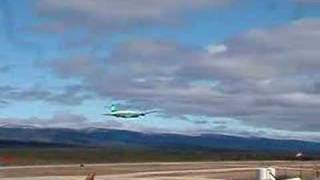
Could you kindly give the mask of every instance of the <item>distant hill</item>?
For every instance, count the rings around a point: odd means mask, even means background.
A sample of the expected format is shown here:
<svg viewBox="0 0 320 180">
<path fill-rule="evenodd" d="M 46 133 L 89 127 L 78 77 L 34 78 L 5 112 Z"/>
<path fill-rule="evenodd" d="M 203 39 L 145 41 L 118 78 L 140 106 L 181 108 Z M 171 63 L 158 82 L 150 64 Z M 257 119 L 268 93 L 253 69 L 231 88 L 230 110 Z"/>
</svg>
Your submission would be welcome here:
<svg viewBox="0 0 320 180">
<path fill-rule="evenodd" d="M 54 148 L 59 147 L 63 148 L 80 147 L 78 146 L 71 145 L 65 144 L 53 143 L 35 142 L 29 141 L 25 141 L 7 140 L 0 140 L 0 149 L 3 148 L 27 148 L 25 147 L 32 148 Z"/>
<path fill-rule="evenodd" d="M 206 134 L 199 136 L 192 136 L 172 134 L 148 134 L 123 130 L 116 130 L 92 128 L 79 130 L 69 129 L 51 129 L 16 127 L 0 127 L 0 148 L 21 147 L 39 147 L 105 147 L 103 148 L 111 147 L 124 148 L 128 149 L 132 148 L 139 149 L 153 149 L 183 151 L 193 150 L 210 151 L 243 151 L 266 152 L 296 152 L 300 151 L 314 153 L 320 152 L 320 143 L 308 142 L 292 140 L 281 140 L 252 137 L 241 137 L 213 134 Z"/>
</svg>

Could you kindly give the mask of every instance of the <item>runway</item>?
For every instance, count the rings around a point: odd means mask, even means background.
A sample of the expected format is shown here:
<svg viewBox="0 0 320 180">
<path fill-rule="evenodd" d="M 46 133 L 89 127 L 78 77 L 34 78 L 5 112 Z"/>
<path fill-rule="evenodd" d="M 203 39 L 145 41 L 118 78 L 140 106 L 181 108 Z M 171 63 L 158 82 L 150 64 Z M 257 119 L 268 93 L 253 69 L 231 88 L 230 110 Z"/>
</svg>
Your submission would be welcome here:
<svg viewBox="0 0 320 180">
<path fill-rule="evenodd" d="M 195 162 L 155 163 L 131 163 L 97 164 L 86 164 L 82 169 L 78 164 L 68 165 L 58 165 L 36 166 L 27 166 L 5 167 L 0 167 L 0 179 L 3 180 L 85 180 L 86 175 L 89 173 L 96 173 L 96 180 L 178 180 L 196 180 L 223 179 L 246 180 L 255 178 L 255 170 L 259 167 L 273 166 L 281 169 L 281 168 L 295 172 L 301 168 L 308 170 L 312 170 L 319 162 L 301 162 L 279 161 L 234 161 L 232 162 Z"/>
<path fill-rule="evenodd" d="M 124 174 L 106 175 L 97 176 L 95 179 L 100 180 L 120 180 L 118 179 L 125 180 L 145 180 L 149 179 L 160 180 L 174 179 L 197 180 L 197 179 L 201 180 L 214 179 L 212 178 L 207 177 L 208 174 L 215 173 L 230 173 L 250 171 L 253 171 L 257 168 L 225 168 L 223 169 L 210 169 L 190 170 L 162 171 L 140 172 Z M 86 176 L 44 176 L 42 177 L 24 177 L 6 178 L 2 178 L 0 179 L 7 180 L 50 180 L 48 179 L 57 180 L 67 180 L 65 179 L 72 180 L 80 179 L 84 180 Z"/>
</svg>

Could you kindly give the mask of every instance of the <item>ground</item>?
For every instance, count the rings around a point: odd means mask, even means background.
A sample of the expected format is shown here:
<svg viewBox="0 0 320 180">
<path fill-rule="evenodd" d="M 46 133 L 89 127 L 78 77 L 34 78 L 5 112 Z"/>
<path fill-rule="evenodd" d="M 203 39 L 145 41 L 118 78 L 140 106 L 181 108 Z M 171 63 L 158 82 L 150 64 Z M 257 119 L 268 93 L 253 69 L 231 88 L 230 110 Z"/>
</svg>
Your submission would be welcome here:
<svg viewBox="0 0 320 180">
<path fill-rule="evenodd" d="M 289 176 L 296 177 L 301 175 L 307 178 L 317 176 L 317 167 L 320 162 L 316 161 L 308 161 L 304 162 L 292 161 L 237 161 L 231 162 L 194 162 L 160 163 L 124 163 L 102 164 L 84 164 L 84 168 L 79 165 L 81 164 L 69 165 L 31 166 L 22 166 L 0 167 L 0 178 L 3 180 L 55 180 L 65 179 L 72 180 L 80 179 L 85 180 L 85 176 L 90 173 L 95 172 L 97 180 L 144 180 L 148 179 L 157 180 L 191 180 L 224 179 L 244 180 L 255 179 L 255 168 L 271 166 L 277 168 L 277 174 L 281 176 Z M 302 169 L 301 171 L 297 169 Z"/>
</svg>

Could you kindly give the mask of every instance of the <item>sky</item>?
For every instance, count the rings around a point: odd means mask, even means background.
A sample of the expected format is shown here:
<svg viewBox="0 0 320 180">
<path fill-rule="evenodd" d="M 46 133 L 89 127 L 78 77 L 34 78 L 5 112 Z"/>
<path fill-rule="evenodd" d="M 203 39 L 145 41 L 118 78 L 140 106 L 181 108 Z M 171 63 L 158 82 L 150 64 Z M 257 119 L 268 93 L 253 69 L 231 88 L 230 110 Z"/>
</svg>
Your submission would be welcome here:
<svg viewBox="0 0 320 180">
<path fill-rule="evenodd" d="M 188 135 L 197 135 L 209 133 L 313 141 L 320 141 L 320 73 L 320 1 L 316 0 L 125 0 L 24 0 L 18 1 L 0 0 L 0 125 L 30 125 L 39 127 L 80 129 L 94 127 L 113 129 L 123 129 L 151 133 L 176 133 Z M 149 110 L 158 109 L 158 113 L 137 119 L 127 120 L 102 116 L 111 104 L 117 104 L 119 109 Z"/>
</svg>

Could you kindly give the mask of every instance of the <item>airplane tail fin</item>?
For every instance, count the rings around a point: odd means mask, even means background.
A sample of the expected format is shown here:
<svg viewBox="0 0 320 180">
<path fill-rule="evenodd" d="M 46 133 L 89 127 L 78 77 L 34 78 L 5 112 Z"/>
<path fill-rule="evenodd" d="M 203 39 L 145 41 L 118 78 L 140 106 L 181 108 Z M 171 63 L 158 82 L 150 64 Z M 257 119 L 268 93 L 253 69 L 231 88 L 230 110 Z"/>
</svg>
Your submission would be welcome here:
<svg viewBox="0 0 320 180">
<path fill-rule="evenodd" d="M 111 112 L 116 112 L 117 110 L 116 106 L 113 104 L 111 106 Z"/>
</svg>

